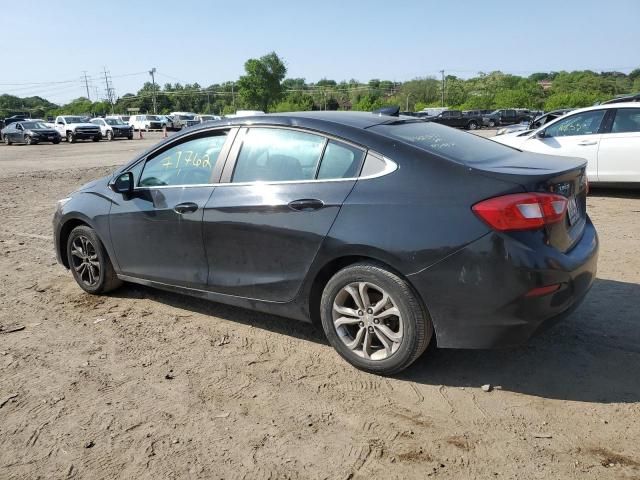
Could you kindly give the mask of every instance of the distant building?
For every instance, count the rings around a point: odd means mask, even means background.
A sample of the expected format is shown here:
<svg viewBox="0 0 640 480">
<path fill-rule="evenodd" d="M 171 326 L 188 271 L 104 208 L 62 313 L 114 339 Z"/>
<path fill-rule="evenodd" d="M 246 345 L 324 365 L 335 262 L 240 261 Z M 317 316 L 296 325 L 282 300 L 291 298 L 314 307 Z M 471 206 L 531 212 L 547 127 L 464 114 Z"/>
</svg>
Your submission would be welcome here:
<svg viewBox="0 0 640 480">
<path fill-rule="evenodd" d="M 550 80 L 541 80 L 537 82 L 543 89 L 544 91 L 549 90 L 552 86 L 553 82 Z"/>
</svg>

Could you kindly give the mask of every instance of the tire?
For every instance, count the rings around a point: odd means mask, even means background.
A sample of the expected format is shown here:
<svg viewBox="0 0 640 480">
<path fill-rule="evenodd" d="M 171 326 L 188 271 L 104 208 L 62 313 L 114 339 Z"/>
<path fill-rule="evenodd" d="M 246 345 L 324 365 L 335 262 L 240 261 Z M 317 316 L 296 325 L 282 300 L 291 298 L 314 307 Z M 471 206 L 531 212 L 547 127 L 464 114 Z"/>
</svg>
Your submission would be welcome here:
<svg viewBox="0 0 640 480">
<path fill-rule="evenodd" d="M 97 142 L 101 140 L 101 136 L 94 136 L 93 138 L 92 136 L 92 141 L 95 142 Z"/>
<path fill-rule="evenodd" d="M 34 143 L 34 142 L 31 136 L 27 135 L 25 138 L 25 144 L 28 145 L 33 145 Z"/>
<path fill-rule="evenodd" d="M 106 137 L 107 141 L 112 141 L 113 139 L 113 132 L 110 130 L 108 130 L 106 134 Z"/>
<path fill-rule="evenodd" d="M 6 145 L 12 145 L 12 141 L 10 140 L 8 135 L 5 135 L 4 137 L 4 141 Z"/>
<path fill-rule="evenodd" d="M 75 143 L 76 141 L 75 135 L 71 131 L 67 132 L 66 139 L 68 143 Z"/>
<path fill-rule="evenodd" d="M 127 140 L 132 140 L 133 139 L 133 135 L 129 135 L 127 138 L 129 139 Z"/>
<path fill-rule="evenodd" d="M 61 140 L 62 139 L 55 139 L 57 140 L 53 140 L 53 144 L 60 144 Z"/>
<path fill-rule="evenodd" d="M 91 294 L 104 294 L 118 287 L 123 283 L 117 277 L 104 246 L 93 229 L 82 224 L 72 230 L 67 241 L 67 257 L 70 269 L 75 280 L 82 289 Z M 84 252 L 79 252 L 78 248 L 85 248 Z"/>
<path fill-rule="evenodd" d="M 320 313 L 323 329 L 329 342 L 344 359 L 357 368 L 372 373 L 382 375 L 393 375 L 408 367 L 423 353 L 429 344 L 433 335 L 433 329 L 431 320 L 412 288 L 405 280 L 378 264 L 365 262 L 346 267 L 335 274 L 326 284 L 320 302 Z M 360 288 L 363 284 L 366 298 L 363 303 Z M 342 319 L 347 320 L 340 325 L 333 323 Z M 380 305 L 386 293 L 387 299 L 384 305 Z M 368 337 L 370 339 L 368 348 L 364 346 Z M 359 306 L 356 297 L 364 304 Z M 339 313 L 334 307 L 342 309 Z M 349 294 L 350 289 L 356 296 Z M 386 311 L 388 315 L 380 315 Z M 397 315 L 390 312 L 395 311 Z"/>
<path fill-rule="evenodd" d="M 467 126 L 468 129 L 471 130 L 476 130 L 478 128 L 478 124 L 474 121 L 470 121 Z"/>
<path fill-rule="evenodd" d="M 489 129 L 490 128 L 494 128 L 496 125 L 496 124 L 494 120 L 490 120 L 488 124 Z"/>
</svg>

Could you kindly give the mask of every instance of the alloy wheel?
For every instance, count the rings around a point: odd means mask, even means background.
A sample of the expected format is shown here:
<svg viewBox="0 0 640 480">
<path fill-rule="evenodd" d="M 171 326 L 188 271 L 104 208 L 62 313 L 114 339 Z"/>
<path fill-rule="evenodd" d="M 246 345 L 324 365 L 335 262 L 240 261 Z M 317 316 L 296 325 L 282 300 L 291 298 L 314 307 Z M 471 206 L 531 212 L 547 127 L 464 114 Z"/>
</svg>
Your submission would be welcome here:
<svg viewBox="0 0 640 480">
<path fill-rule="evenodd" d="M 334 300 L 332 311 L 334 328 L 342 342 L 355 354 L 369 360 L 385 360 L 395 353 L 403 341 L 403 320 L 399 310 L 390 295 L 382 288 L 369 282 L 349 283 L 339 291 Z"/>
<path fill-rule="evenodd" d="M 71 247 L 72 265 L 77 274 L 79 279 L 86 285 L 90 287 L 96 286 L 100 278 L 100 264 L 96 248 L 88 237 L 80 235 L 73 239 Z"/>
</svg>

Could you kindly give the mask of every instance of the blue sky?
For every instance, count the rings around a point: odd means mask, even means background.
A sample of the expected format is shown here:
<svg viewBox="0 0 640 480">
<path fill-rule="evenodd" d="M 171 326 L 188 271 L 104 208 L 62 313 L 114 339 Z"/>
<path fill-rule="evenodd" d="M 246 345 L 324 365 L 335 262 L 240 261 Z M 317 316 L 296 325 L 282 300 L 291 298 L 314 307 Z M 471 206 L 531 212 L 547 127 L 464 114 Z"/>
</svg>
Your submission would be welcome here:
<svg viewBox="0 0 640 480">
<path fill-rule="evenodd" d="M 219 2 L 200 0 L 113 0 L 109 2 L 65 0 L 60 2 L 21 0 L 18 9 L 0 17 L 0 31 L 5 39 L 0 70 L 0 92 L 23 96 L 40 95 L 60 103 L 85 94 L 80 78 L 85 69 L 101 97 L 105 86 L 99 75 L 105 65 L 111 73 L 117 95 L 136 91 L 149 76 L 145 71 L 157 67 L 157 83 L 198 81 L 203 86 L 235 79 L 242 74 L 245 60 L 274 50 L 286 61 L 289 77 L 302 77 L 313 82 L 325 77 L 337 80 L 354 78 L 363 81 L 375 78 L 403 81 L 419 76 L 438 75 L 438 70 L 468 78 L 480 71 L 498 70 L 524 75 L 537 71 L 585 69 L 627 71 L 640 66 L 640 0 L 595 0 L 473 1 L 354 1 L 344 0 L 304 1 L 252 0 Z"/>
</svg>

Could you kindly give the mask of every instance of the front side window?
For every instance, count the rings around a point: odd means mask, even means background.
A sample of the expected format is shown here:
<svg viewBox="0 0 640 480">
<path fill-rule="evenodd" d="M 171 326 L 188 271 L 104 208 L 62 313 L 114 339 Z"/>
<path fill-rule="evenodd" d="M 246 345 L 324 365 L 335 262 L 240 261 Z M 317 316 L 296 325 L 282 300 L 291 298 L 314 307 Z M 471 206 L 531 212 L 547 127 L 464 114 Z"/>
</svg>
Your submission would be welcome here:
<svg viewBox="0 0 640 480">
<path fill-rule="evenodd" d="M 545 137 L 575 136 L 595 134 L 598 133 L 605 111 L 603 110 L 593 110 L 572 115 L 556 122 L 545 129 Z"/>
<path fill-rule="evenodd" d="M 611 130 L 611 133 L 640 132 L 640 108 L 618 108 Z"/>
<path fill-rule="evenodd" d="M 361 149 L 356 148 L 343 143 L 331 140 L 327 145 L 321 163 L 320 168 L 318 172 L 317 179 L 330 179 L 353 178 L 358 176 L 364 153 Z"/>
<path fill-rule="evenodd" d="M 158 154 L 147 161 L 142 172 L 139 183 L 139 187 L 194 185 L 211 183 L 211 175 L 227 137 L 227 132 L 218 132 L 213 136 L 201 137 L 183 142 L 168 149 Z"/>
<path fill-rule="evenodd" d="M 252 128 L 247 132 L 237 159 L 232 181 L 233 183 L 260 181 L 290 181 L 311 180 L 315 178 L 316 172 L 325 144 L 325 138 L 317 135 L 285 129 L 265 128 Z"/>
</svg>

